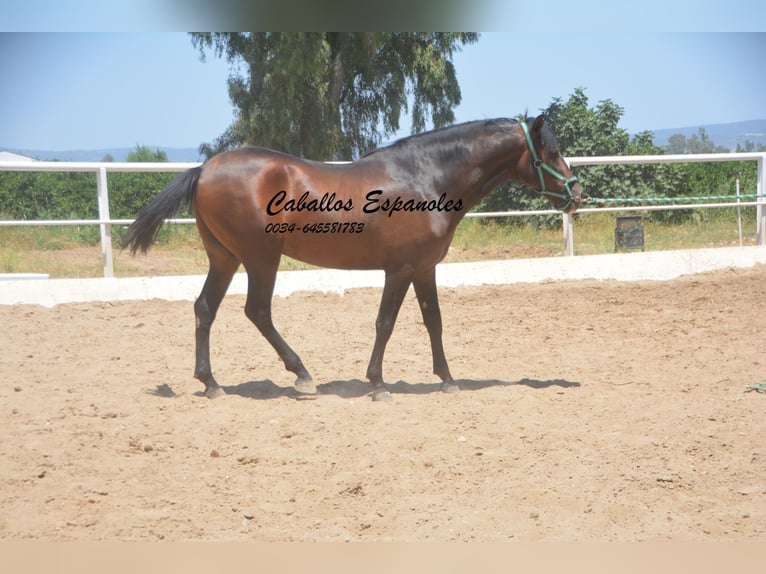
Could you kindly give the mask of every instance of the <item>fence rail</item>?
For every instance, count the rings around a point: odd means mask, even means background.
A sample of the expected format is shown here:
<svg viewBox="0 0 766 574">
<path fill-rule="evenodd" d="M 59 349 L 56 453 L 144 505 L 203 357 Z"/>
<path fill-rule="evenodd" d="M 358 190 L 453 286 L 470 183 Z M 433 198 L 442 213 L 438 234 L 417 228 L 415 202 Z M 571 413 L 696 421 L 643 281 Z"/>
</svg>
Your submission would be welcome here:
<svg viewBox="0 0 766 574">
<path fill-rule="evenodd" d="M 49 172 L 92 172 L 97 174 L 97 199 L 99 211 L 99 219 L 47 220 L 0 220 L 0 226 L 24 226 L 99 225 L 104 277 L 114 277 L 111 226 L 116 225 L 128 225 L 134 220 L 126 219 L 111 219 L 109 209 L 108 172 L 162 172 L 166 173 L 181 172 L 201 164 L 197 163 L 93 162 L 56 162 L 17 161 L 13 162 L 0 162 L 0 171 Z M 757 162 L 757 201 L 701 204 L 663 205 L 586 208 L 578 210 L 578 214 L 585 215 L 596 212 L 641 211 L 755 206 L 757 245 L 766 246 L 766 200 L 763 196 L 766 192 L 766 152 L 747 152 L 743 153 L 625 156 L 574 157 L 566 159 L 571 166 L 712 162 L 748 160 Z M 559 214 L 557 210 L 530 210 L 526 211 L 487 212 L 470 212 L 465 217 L 520 217 Z M 567 255 L 574 255 L 574 233 L 573 216 L 561 213 L 562 220 L 564 251 Z M 166 222 L 186 224 L 194 223 L 195 219 L 171 219 Z"/>
</svg>

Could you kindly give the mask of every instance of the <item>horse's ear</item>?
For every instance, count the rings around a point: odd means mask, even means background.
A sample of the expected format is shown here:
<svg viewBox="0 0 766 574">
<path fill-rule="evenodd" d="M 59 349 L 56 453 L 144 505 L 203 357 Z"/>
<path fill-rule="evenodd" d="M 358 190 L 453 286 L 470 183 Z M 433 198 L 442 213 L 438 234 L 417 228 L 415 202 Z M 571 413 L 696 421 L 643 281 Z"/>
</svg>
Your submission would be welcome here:
<svg viewBox="0 0 766 574">
<path fill-rule="evenodd" d="M 534 121 L 532 127 L 532 133 L 536 138 L 540 136 L 545 121 L 544 116 L 540 115 Z"/>
</svg>

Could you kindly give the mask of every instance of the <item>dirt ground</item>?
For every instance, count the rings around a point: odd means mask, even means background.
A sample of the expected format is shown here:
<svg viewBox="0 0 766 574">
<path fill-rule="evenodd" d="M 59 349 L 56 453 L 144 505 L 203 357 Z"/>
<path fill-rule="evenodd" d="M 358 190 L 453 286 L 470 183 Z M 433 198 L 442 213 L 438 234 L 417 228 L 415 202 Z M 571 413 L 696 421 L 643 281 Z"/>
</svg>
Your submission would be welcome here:
<svg viewBox="0 0 766 574">
<path fill-rule="evenodd" d="M 293 392 L 291 376 L 242 312 L 243 297 L 226 298 L 213 331 L 213 366 L 228 395 L 211 401 L 201 396 L 202 385 L 192 379 L 194 321 L 191 304 L 160 301 L 63 305 L 56 307 L 0 306 L 2 357 L 0 364 L 0 538 L 45 540 L 504 541 L 766 540 L 766 394 L 745 389 L 766 380 L 764 317 L 766 266 L 655 282 L 566 282 L 441 290 L 447 358 L 464 391 L 457 395 L 442 395 L 432 373 L 428 340 L 412 292 L 408 294 L 383 364 L 395 401 L 373 404 L 363 379 L 372 344 L 379 291 L 355 290 L 342 296 L 302 293 L 274 301 L 275 323 L 312 372 L 322 394 L 308 399 Z"/>
</svg>

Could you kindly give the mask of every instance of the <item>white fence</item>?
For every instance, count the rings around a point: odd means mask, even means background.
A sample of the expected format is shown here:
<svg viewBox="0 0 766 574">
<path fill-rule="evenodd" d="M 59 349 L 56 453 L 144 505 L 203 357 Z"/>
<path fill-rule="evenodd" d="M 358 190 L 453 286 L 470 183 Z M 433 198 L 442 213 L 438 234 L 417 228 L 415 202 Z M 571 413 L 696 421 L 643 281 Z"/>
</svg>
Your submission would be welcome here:
<svg viewBox="0 0 766 574">
<path fill-rule="evenodd" d="M 65 220 L 10 220 L 0 221 L 0 226 L 96 225 L 100 226 L 104 277 L 114 277 L 111 225 L 128 225 L 133 221 L 110 218 L 107 176 L 109 172 L 181 172 L 199 165 L 199 163 L 82 162 L 0 162 L 0 171 L 93 172 L 97 174 L 97 199 L 99 211 L 99 219 Z M 757 162 L 757 183 L 755 192 L 758 197 L 756 201 L 698 204 L 596 208 L 579 209 L 578 214 L 586 214 L 590 212 L 621 211 L 637 211 L 756 206 L 757 245 L 766 246 L 766 198 L 762 197 L 766 190 L 766 152 L 751 153 L 741 153 L 677 155 L 577 157 L 567 159 L 571 166 L 600 165 L 739 161 L 744 160 Z M 469 213 L 466 217 L 511 217 L 558 214 L 557 210 L 538 210 L 483 213 Z M 562 213 L 564 252 L 568 255 L 574 255 L 573 217 Z M 193 223 L 194 219 L 168 220 L 175 223 Z M 752 194 L 746 189 L 744 194 Z M 598 195 L 590 190 L 584 191 Z"/>
</svg>

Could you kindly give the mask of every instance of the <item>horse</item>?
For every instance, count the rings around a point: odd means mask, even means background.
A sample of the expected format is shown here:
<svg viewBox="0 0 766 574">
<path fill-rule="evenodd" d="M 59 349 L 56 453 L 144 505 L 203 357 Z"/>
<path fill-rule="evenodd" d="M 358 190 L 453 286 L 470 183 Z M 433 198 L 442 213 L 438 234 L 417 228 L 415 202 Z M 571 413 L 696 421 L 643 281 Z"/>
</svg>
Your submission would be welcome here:
<svg viewBox="0 0 766 574">
<path fill-rule="evenodd" d="M 284 255 L 316 266 L 344 269 L 379 269 L 386 274 L 375 326 L 375 338 L 366 375 L 372 386 L 372 400 L 389 402 L 392 398 L 383 380 L 383 356 L 406 292 L 412 284 L 430 340 L 434 374 L 441 379 L 440 391 L 454 394 L 460 389 L 450 373 L 442 342 L 442 324 L 434 268 L 446 255 L 458 223 L 473 206 L 505 180 L 518 181 L 546 196 L 556 209 L 572 214 L 581 205 L 582 189 L 561 153 L 551 126 L 541 116 L 480 120 L 445 127 L 407 137 L 372 151 L 349 163 L 328 163 L 306 160 L 266 148 L 246 147 L 221 153 L 179 175 L 143 208 L 128 230 L 122 245 L 134 255 L 148 251 L 165 219 L 192 205 L 198 231 L 208 256 L 209 271 L 194 308 L 196 320 L 194 377 L 203 382 L 208 399 L 226 394 L 213 375 L 210 359 L 210 330 L 225 293 L 240 264 L 246 268 L 248 284 L 244 313 L 274 348 L 288 370 L 296 375 L 295 388 L 302 393 L 317 393 L 316 385 L 300 358 L 277 331 L 272 321 L 271 303 L 280 257 Z"/>
</svg>

